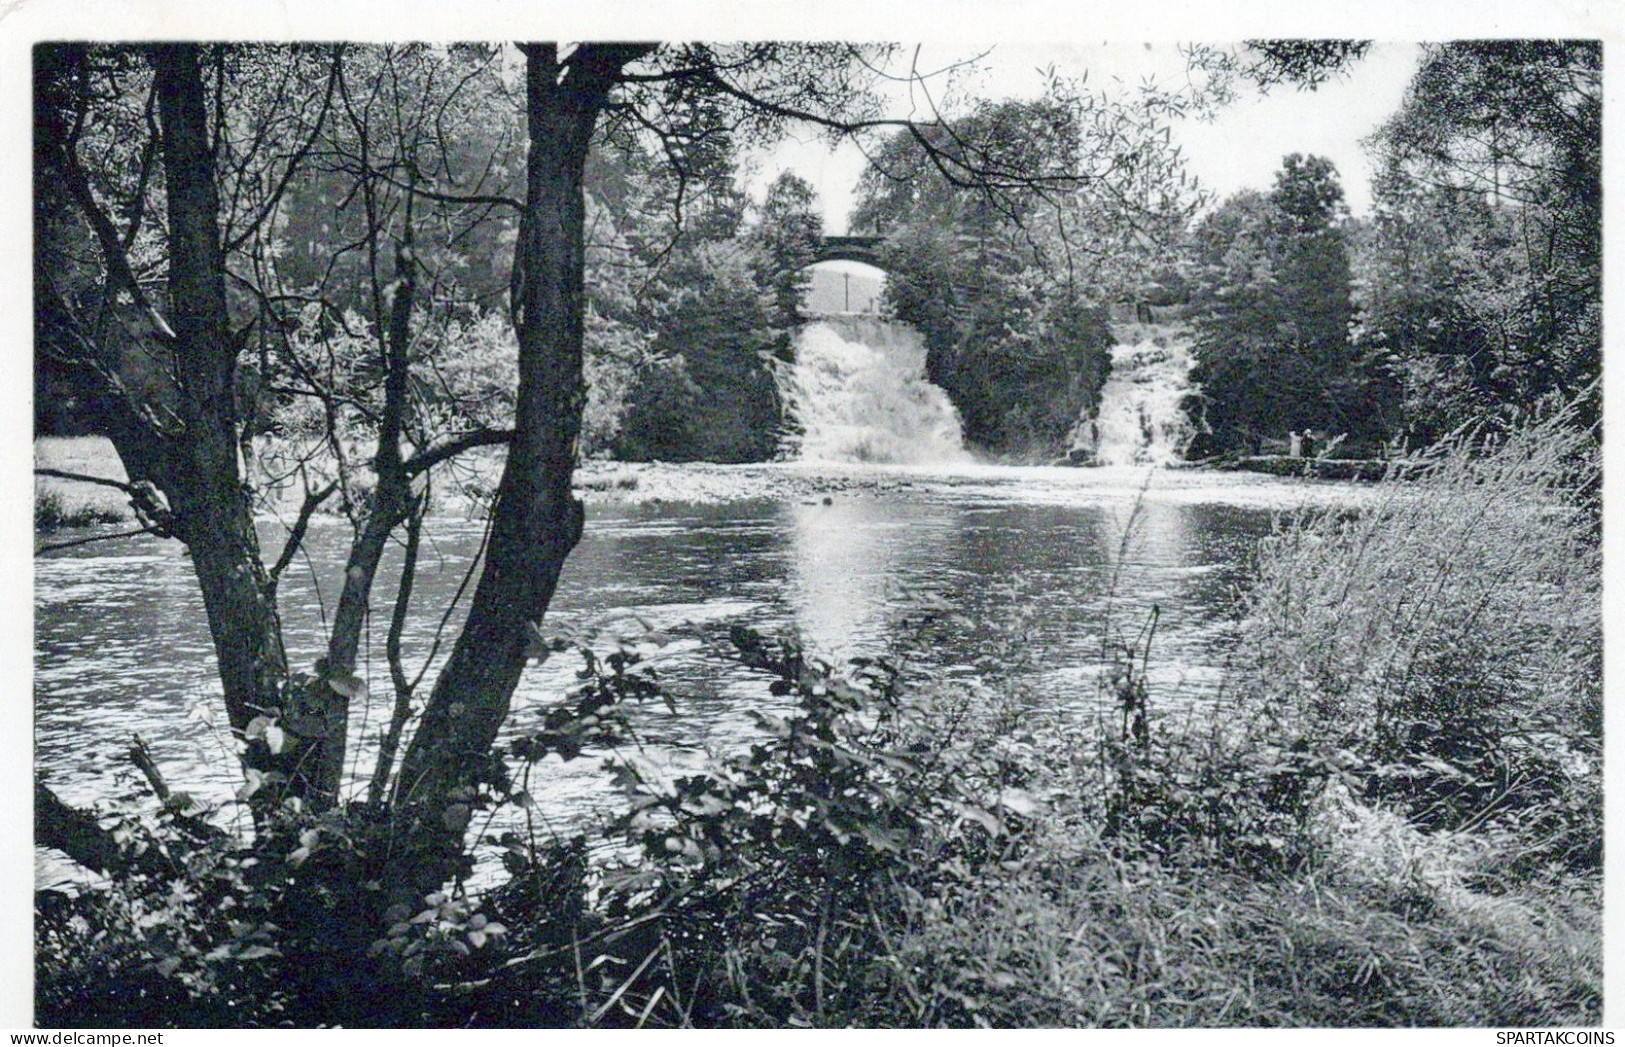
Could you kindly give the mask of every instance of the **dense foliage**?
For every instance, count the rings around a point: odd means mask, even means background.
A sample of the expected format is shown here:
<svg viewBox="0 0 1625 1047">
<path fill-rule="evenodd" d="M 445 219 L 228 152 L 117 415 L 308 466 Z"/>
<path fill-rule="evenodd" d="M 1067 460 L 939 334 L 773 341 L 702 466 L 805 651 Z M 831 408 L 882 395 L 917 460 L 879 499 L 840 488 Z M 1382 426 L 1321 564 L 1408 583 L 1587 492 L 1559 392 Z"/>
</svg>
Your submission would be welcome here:
<svg viewBox="0 0 1625 1047">
<path fill-rule="evenodd" d="M 746 226 L 740 213 L 732 222 L 710 221 L 695 228 L 676 228 L 664 259 L 650 261 L 651 275 L 640 296 L 639 319 L 652 336 L 649 362 L 635 375 L 622 432 L 614 446 L 618 457 L 635 460 L 742 462 L 767 460 L 777 451 L 783 426 L 771 361 L 788 359 L 795 326 L 800 322 L 800 300 L 821 231 L 811 186 L 787 171 L 771 185 L 756 222 Z"/>
<path fill-rule="evenodd" d="M 1372 141 L 1381 166 L 1372 231 L 1362 250 L 1356 290 L 1361 310 L 1358 340 L 1393 356 L 1403 381 L 1407 432 L 1422 445 L 1467 422 L 1494 418 L 1502 425 L 1522 406 L 1545 399 L 1568 399 L 1588 387 L 1599 374 L 1601 343 L 1601 46 L 1597 41 L 1462 41 L 1429 47 L 1401 108 Z"/>
<path fill-rule="evenodd" d="M 769 133 L 795 114 L 836 124 L 868 106 L 863 62 L 885 51 L 844 45 L 520 44 L 516 51 L 483 45 L 291 46 L 176 43 L 137 45 L 42 44 L 35 56 L 36 331 L 39 354 L 58 364 L 97 411 L 129 479 L 97 479 L 129 496 L 143 531 L 185 544 L 213 639 L 227 719 L 257 846 L 275 846 L 288 816 L 354 818 L 353 859 L 331 870 L 332 935 L 343 941 L 462 868 L 469 797 L 486 781 L 490 749 L 584 518 L 571 481 L 591 421 L 610 437 L 649 342 L 693 327 L 707 337 L 719 328 L 609 271 L 588 276 L 589 256 L 642 263 L 677 253 L 682 235 L 710 244 L 739 236 L 743 201 L 731 178 L 731 133 Z M 437 486 L 461 479 L 457 460 L 488 445 L 506 449 L 489 501 L 491 527 L 463 606 L 439 607 L 436 649 L 459 611 L 447 658 L 413 671 L 402 649 L 425 520 Z M 318 625 L 319 651 L 288 650 L 277 589 L 322 506 L 336 506 L 352 528 L 336 603 Z M 350 713 L 372 701 L 362 652 L 380 579 L 395 581 L 385 652 L 391 695 L 364 783 L 351 755 Z M 57 816 L 45 841 L 95 863 L 109 860 L 106 834 L 42 785 L 36 799 Z M 695 254 L 728 278 L 760 286 L 765 309 L 776 273 L 708 248 Z M 256 511 L 286 512 L 280 552 L 263 556 Z M 614 204 L 667 215 L 632 234 Z M 589 410 L 588 379 L 608 375 L 609 401 Z M 595 211 L 610 218 L 608 235 L 595 241 L 587 226 Z M 616 165 L 591 163 L 595 148 L 620 154 Z M 388 826 L 382 847 L 361 828 Z M 757 389 L 772 393 L 759 357 Z"/>
<path fill-rule="evenodd" d="M 1178 706 L 1144 672 L 1155 629 L 1103 636 L 1099 683 L 1079 697 L 1107 711 L 1101 722 L 1035 706 L 1024 682 L 1043 665 L 1019 645 L 974 676 L 925 672 L 908 655 L 954 625 L 926 600 L 897 651 L 838 666 L 739 624 L 632 633 L 610 651 L 552 641 L 550 656 L 580 658 L 577 688 L 532 712 L 467 807 L 481 821 L 498 805 L 529 814 L 484 842 L 503 870 L 399 908 L 359 941 L 333 937 L 348 898 L 329 885 L 382 841 L 363 808 L 289 821 L 250 856 L 190 837 L 182 808 L 119 826 L 127 848 L 156 854 L 153 870 L 121 878 L 114 890 L 40 909 L 40 1020 L 55 1023 L 535 1026 L 1588 1025 L 1600 1020 L 1601 644 L 1594 439 L 1567 416 L 1524 428 L 1487 459 L 1464 443 L 1442 448 L 1426 478 L 1383 486 L 1370 512 L 1309 517 L 1268 545 L 1234 631 L 1223 694 L 1202 714 Z M 674 702 L 658 666 L 673 643 L 752 669 L 757 683 L 754 744 L 674 766 L 644 757 L 634 727 L 638 703 Z M 530 791 L 562 763 L 591 764 L 618 787 L 615 807 L 578 837 L 553 837 Z"/>
<path fill-rule="evenodd" d="M 1198 457 L 1220 451 L 1259 451 L 1264 440 L 1281 441 L 1292 431 L 1314 430 L 1370 447 L 1385 437 L 1392 423 L 1389 384 L 1381 358 L 1362 356 L 1348 336 L 1353 310 L 1347 212 L 1334 167 L 1322 157 L 1286 156 L 1271 193 L 1243 192 L 1203 219 L 1193 233 L 1190 313 L 1197 362 L 1191 378 L 1201 391 L 1191 410 L 1200 420 L 1201 435 L 1191 452 Z"/>
<path fill-rule="evenodd" d="M 1593 386 L 1600 367 L 1600 46 L 1586 41 L 1470 41 L 1427 46 L 1402 107 L 1369 141 L 1379 165 L 1372 218 L 1352 223 L 1342 211 L 1335 173 L 1318 158 L 1288 157 L 1270 194 L 1241 193 L 1196 226 L 1189 249 L 1192 280 L 1191 319 L 1197 338 L 1201 397 L 1191 405 L 1210 430 L 1194 449 L 1197 454 L 1281 447 L 1292 431 L 1347 437 L 1342 451 L 1374 456 L 1382 443 L 1424 447 L 1467 424 L 1505 427 L 1532 403 L 1568 401 Z"/>
<path fill-rule="evenodd" d="M 221 138 L 229 182 L 226 247 L 241 254 L 230 305 L 249 333 L 236 384 L 249 414 L 245 431 L 297 438 L 270 467 L 283 474 L 301 465 L 339 479 L 366 460 L 325 467 L 330 427 L 344 435 L 341 450 L 375 431 L 385 395 L 384 345 L 404 275 L 412 270 L 409 435 L 419 447 L 463 433 L 511 427 L 516 384 L 515 343 L 508 321 L 509 257 L 518 234 L 518 197 L 524 162 L 513 114 L 513 72 L 498 48 L 406 46 L 288 52 L 221 49 L 219 56 L 234 132 Z M 607 125 L 596 138 L 586 172 L 588 204 L 586 365 L 589 377 L 582 451 L 680 459 L 761 460 L 776 450 L 780 414 L 763 350 L 785 358 L 819 229 L 811 187 L 788 172 L 769 188 L 766 202 L 753 218 L 738 184 L 738 142 L 704 128 L 717 114 L 687 113 L 679 133 L 704 144 L 683 150 L 680 165 L 628 128 Z M 42 56 L 43 98 L 74 108 L 78 78 L 103 75 L 119 105 L 94 109 L 76 133 L 86 142 L 88 191 L 136 214 L 162 210 L 142 163 L 118 151 L 141 114 L 124 103 L 152 88 L 145 66 L 114 50 Z M 41 165 L 41 267 L 70 306 L 86 309 L 96 275 L 93 241 L 54 165 Z M 39 368 L 42 432 L 104 431 L 99 403 L 58 353 L 46 352 Z M 162 245 L 151 222 L 134 225 L 136 281 L 162 287 Z M 294 153 L 280 168 L 265 154 L 273 144 Z M 243 156 L 230 155 L 236 136 L 255 139 Z M 660 404 L 683 413 L 679 425 L 665 424 Z M 303 96 L 286 89 L 295 77 L 311 87 Z"/>
<path fill-rule="evenodd" d="M 782 179 L 754 222 L 735 183 L 733 139 L 801 117 L 844 131 L 871 117 L 870 54 L 845 45 L 522 45 L 521 56 L 485 47 L 170 45 L 44 45 L 36 55 L 35 300 L 39 349 L 109 427 L 142 528 L 186 544 L 218 655 L 221 685 L 200 703 L 243 770 L 240 836 L 142 764 L 161 807 L 97 819 L 36 784 L 36 828 L 109 879 L 107 888 L 37 900 L 37 1020 L 50 1025 L 438 1025 L 1590 1024 L 1600 1019 L 1601 647 L 1595 401 L 1445 445 L 1419 482 L 1384 486 L 1369 513 L 1312 519 L 1267 545 L 1235 631 L 1224 692 L 1206 717 L 1165 709 L 1145 673 L 1154 626 L 1127 643 L 1104 622 L 1098 684 L 1078 697 L 1110 712 L 1103 724 L 1036 709 L 1024 681 L 1053 668 L 1028 649 L 939 676 L 912 667 L 908 644 L 941 644 L 929 604 L 893 653 L 838 666 L 737 623 L 631 638 L 607 651 L 548 637 L 545 612 L 585 517 L 570 484 L 584 446 L 671 457 L 760 457 L 776 411 L 767 370 L 795 319 L 798 274 L 817 230 L 805 185 Z M 1272 193 L 1239 196 L 1198 227 L 1195 321 L 1214 443 L 1249 448 L 1306 424 L 1375 439 L 1404 421 L 1418 435 L 1492 409 L 1586 390 L 1597 369 L 1597 48 L 1536 42 L 1436 47 L 1383 144 L 1391 163 L 1379 217 L 1353 266 L 1334 173 L 1320 160 L 1289 157 Z M 925 332 L 939 376 L 986 447 L 1050 451 L 1099 389 L 1105 331 L 1099 309 L 1148 271 L 1101 244 L 1158 244 L 1188 206 L 1148 113 L 1091 105 L 1059 89 L 1043 102 L 985 106 L 961 121 L 910 128 L 884 146 L 863 207 L 892 237 L 893 307 Z M 447 658 L 410 672 L 400 649 L 431 495 L 463 451 L 506 445 L 488 533 L 461 597 L 430 615 L 467 622 Z M 656 659 L 673 642 L 756 673 L 759 740 L 676 772 L 639 759 L 631 705 L 676 700 Z M 276 591 L 316 510 L 334 499 L 352 535 L 320 655 L 286 647 Z M 370 778 L 355 782 L 349 715 L 369 699 L 360 651 L 386 551 L 395 545 L 383 725 Z M 529 778 L 579 760 L 601 761 L 621 804 L 581 837 L 549 838 Z M 533 659 L 576 656 L 579 684 L 497 747 L 517 677 Z M 262 556 L 255 501 L 290 486 L 297 508 L 277 556 Z M 1277 52 L 1295 77 L 1358 51 L 1337 45 Z M 479 827 L 501 807 L 530 831 L 484 834 Z M 253 436 L 280 435 L 252 472 Z"/>
<path fill-rule="evenodd" d="M 923 134 L 899 133 L 886 142 L 863 177 L 852 226 L 885 234 L 886 302 L 891 313 L 920 330 L 926 342 L 928 377 L 946 391 L 963 418 L 967 440 L 994 453 L 1044 457 L 1061 453 L 1080 416 L 1094 409 L 1110 363 L 1106 305 L 1147 279 L 1158 239 L 1174 236 L 1192 201 L 1154 115 L 1079 94 L 1057 80 L 1041 101 L 984 103 L 968 115 Z M 997 194 L 962 180 L 925 145 L 1026 178 L 1020 190 Z"/>
</svg>

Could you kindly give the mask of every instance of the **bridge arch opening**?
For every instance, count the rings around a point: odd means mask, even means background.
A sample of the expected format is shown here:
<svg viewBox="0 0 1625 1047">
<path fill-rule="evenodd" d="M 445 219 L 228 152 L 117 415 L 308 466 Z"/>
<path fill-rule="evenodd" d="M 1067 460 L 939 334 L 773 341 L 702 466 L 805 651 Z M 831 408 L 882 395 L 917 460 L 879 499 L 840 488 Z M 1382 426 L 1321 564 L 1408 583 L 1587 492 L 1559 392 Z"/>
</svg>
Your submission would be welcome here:
<svg viewBox="0 0 1625 1047">
<path fill-rule="evenodd" d="M 877 315 L 883 307 L 883 294 L 887 274 L 884 270 L 866 261 L 841 258 L 827 258 L 810 265 L 806 270 L 811 279 L 802 307 L 812 315 L 849 313 Z"/>
</svg>

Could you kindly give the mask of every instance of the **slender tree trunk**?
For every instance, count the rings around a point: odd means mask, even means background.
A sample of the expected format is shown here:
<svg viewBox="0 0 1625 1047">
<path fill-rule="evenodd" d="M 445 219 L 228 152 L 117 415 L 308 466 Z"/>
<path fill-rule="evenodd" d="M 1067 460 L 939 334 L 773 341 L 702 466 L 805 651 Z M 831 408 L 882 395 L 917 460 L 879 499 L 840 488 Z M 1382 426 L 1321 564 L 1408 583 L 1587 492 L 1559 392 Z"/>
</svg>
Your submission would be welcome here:
<svg viewBox="0 0 1625 1047">
<path fill-rule="evenodd" d="M 217 658 L 228 720 L 240 732 L 258 715 L 279 716 L 287 744 L 273 753 L 263 739 L 251 742 L 244 756 L 246 766 L 283 779 L 261 796 L 299 795 L 319 805 L 330 801 L 333 785 L 311 777 L 323 762 L 308 760 L 310 745 L 320 745 L 329 717 L 318 695 L 291 692 L 277 609 L 262 560 L 240 449 L 235 383 L 237 340 L 231 329 L 225 288 L 226 268 L 219 227 L 220 203 L 197 44 L 164 44 L 148 51 L 155 78 L 168 227 L 168 322 L 149 310 L 143 331 L 101 329 L 99 373 L 108 394 L 110 435 L 133 481 L 151 483 L 168 503 L 162 523 L 189 548 Z M 140 299 L 116 235 L 102 235 L 110 295 Z M 80 207 L 92 228 L 111 230 L 111 223 L 88 194 L 80 194 Z M 75 158 L 63 151 L 54 160 L 70 184 L 83 179 Z"/>
<path fill-rule="evenodd" d="M 581 537 L 584 509 L 570 491 L 586 389 L 583 375 L 584 167 L 595 122 L 621 68 L 648 49 L 635 45 L 580 45 L 561 63 L 556 44 L 522 45 L 527 59 L 528 177 L 526 201 L 514 263 L 511 307 L 520 347 L 515 431 L 497 491 L 487 558 L 463 629 L 436 684 L 402 765 L 397 793 L 397 823 L 406 827 L 391 863 L 405 874 L 389 881 L 430 890 L 452 873 L 460 856 L 474 788 L 487 773 L 493 745 L 525 663 L 527 627 L 539 626 L 554 593 L 565 558 Z"/>
<path fill-rule="evenodd" d="M 354 675 L 373 585 L 390 535 L 413 511 L 411 480 L 402 461 L 401 442 L 408 403 L 410 322 L 416 298 L 416 265 L 412 253 L 411 206 L 409 201 L 402 248 L 398 251 L 389 318 L 382 335 L 385 372 L 385 399 L 373 463 L 376 480 L 373 498 L 361 529 L 352 543 L 326 655 L 312 690 L 320 694 L 324 719 L 319 747 L 312 754 L 312 776 L 329 792 L 335 793 L 342 781 L 350 697 L 362 695 Z"/>
<path fill-rule="evenodd" d="M 216 652 L 230 724 L 241 730 L 257 715 L 282 707 L 287 668 L 278 613 L 268 588 L 240 458 L 234 384 L 237 345 L 230 329 L 225 288 L 225 262 L 218 225 L 219 206 L 204 90 L 196 44 L 155 45 L 150 54 L 157 82 L 169 228 L 169 295 L 173 329 L 172 352 L 179 391 L 173 407 L 178 423 L 158 455 L 150 441 L 121 441 L 120 455 L 156 480 L 170 500 L 174 533 L 191 551 Z M 298 762 L 300 740 L 291 732 L 289 750 L 274 755 L 260 743 L 249 748 L 249 766 L 288 773 L 292 792 L 308 793 Z M 306 710 L 283 710 L 291 718 Z"/>
<path fill-rule="evenodd" d="M 167 226 L 167 303 L 150 302 L 134 275 L 125 240 L 93 191 L 72 134 L 71 103 L 39 109 L 35 154 L 76 205 L 104 255 L 104 309 L 87 324 L 45 280 L 35 283 L 44 335 L 95 389 L 108 432 L 134 485 L 145 494 L 144 516 L 189 547 L 213 641 L 229 724 L 239 732 L 261 715 L 276 718 L 285 742 L 273 753 L 263 737 L 249 742 L 244 765 L 267 775 L 270 787 L 257 794 L 263 804 L 291 794 L 318 808 L 334 802 L 342 763 L 348 697 L 321 686 L 291 685 L 274 590 L 263 564 L 241 449 L 243 422 L 236 386 L 239 340 L 231 328 L 212 130 L 198 44 L 154 44 L 146 52 L 153 74 Z M 65 47 L 55 56 L 64 69 L 74 65 L 74 49 Z"/>
</svg>

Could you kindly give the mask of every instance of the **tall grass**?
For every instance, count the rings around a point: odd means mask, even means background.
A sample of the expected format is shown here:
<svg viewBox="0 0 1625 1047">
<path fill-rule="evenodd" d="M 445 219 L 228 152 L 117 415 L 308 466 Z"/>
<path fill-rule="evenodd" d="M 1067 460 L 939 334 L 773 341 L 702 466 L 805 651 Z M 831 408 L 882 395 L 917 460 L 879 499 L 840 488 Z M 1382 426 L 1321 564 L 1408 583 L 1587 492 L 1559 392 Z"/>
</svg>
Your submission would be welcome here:
<svg viewBox="0 0 1625 1047">
<path fill-rule="evenodd" d="M 861 1010 L 819 1015 L 826 1024 L 1174 1026 L 1595 1024 L 1601 1017 L 1601 626 L 1596 441 L 1559 414 L 1486 445 L 1464 435 L 1438 448 L 1421 479 L 1388 481 L 1367 511 L 1309 516 L 1284 529 L 1260 551 L 1223 698 L 1202 722 L 1163 721 L 1142 732 L 1127 718 L 1120 737 L 1088 738 L 1073 725 L 1036 732 L 1018 784 L 1046 801 L 1043 815 L 1000 841 L 998 859 L 959 876 L 915 868 L 893 870 L 884 933 L 841 965 L 840 981 L 870 986 Z M 1008 785 L 1012 771 L 969 758 L 960 781 Z M 955 726 L 973 751 L 997 751 L 983 724 Z M 740 1010 L 742 1024 L 773 1024 L 772 1012 Z"/>
<path fill-rule="evenodd" d="M 1487 451 L 1461 436 L 1437 450 L 1433 467 L 1420 482 L 1388 484 L 1379 504 L 1356 518 L 1314 517 L 1265 544 L 1250 599 L 1234 684 L 1259 718 L 1319 751 L 1352 753 L 1368 773 L 1371 794 L 1405 800 L 1410 816 L 1431 827 L 1461 828 L 1566 800 L 1597 782 L 1601 756 L 1601 581 L 1596 492 L 1601 461 L 1592 434 L 1571 428 L 1562 414 L 1511 433 Z M 1531 846 L 1559 847 L 1570 861 L 1595 862 L 1600 856 L 1600 822 L 1558 840 L 1529 839 Z"/>
<path fill-rule="evenodd" d="M 127 497 L 114 488 L 53 477 L 37 477 L 35 481 L 35 526 L 38 531 L 127 521 L 134 518 Z M 35 466 L 122 481 L 127 478 L 110 441 L 102 437 L 40 437 L 34 443 Z"/>
<path fill-rule="evenodd" d="M 1420 480 L 1387 482 L 1366 512 L 1313 515 L 1286 527 L 1260 550 L 1223 697 L 1205 721 L 1104 740 L 1099 760 L 1071 756 L 1073 774 L 1039 835 L 997 875 L 952 884 L 916 908 L 898 940 L 899 968 L 918 973 L 905 998 L 934 1002 L 921 1021 L 1002 1025 L 1447 1025 L 1592 1024 L 1601 1019 L 1601 625 L 1597 443 L 1560 414 L 1485 445 L 1466 433 L 1438 448 Z M 1057 751 L 1044 760 L 1053 773 L 1069 761 Z"/>
</svg>

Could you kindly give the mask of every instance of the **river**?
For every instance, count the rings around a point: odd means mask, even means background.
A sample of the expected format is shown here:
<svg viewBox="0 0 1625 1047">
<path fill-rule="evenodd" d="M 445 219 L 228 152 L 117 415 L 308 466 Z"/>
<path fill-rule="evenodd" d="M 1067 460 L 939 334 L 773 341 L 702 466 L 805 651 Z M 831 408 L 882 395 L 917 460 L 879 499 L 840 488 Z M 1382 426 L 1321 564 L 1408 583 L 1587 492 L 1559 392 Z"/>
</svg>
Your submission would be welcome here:
<svg viewBox="0 0 1625 1047">
<path fill-rule="evenodd" d="M 992 683 L 1017 679 L 1025 702 L 1055 715 L 1093 718 L 1106 710 L 1099 679 L 1106 644 L 1138 634 L 1156 606 L 1160 615 L 1147 666 L 1153 713 L 1188 709 L 1216 690 L 1251 553 L 1285 514 L 1358 503 L 1363 489 L 1341 484 L 1138 465 L 1176 461 L 1183 357 L 1152 342 L 1124 349 L 1084 450 L 1106 464 L 1092 469 L 979 465 L 963 447 L 954 408 L 925 378 L 919 335 L 876 320 L 850 320 L 806 329 L 795 370 L 778 376 L 800 436 L 785 448 L 797 461 L 747 466 L 594 465 L 578 477 L 589 506 L 585 537 L 569 559 L 543 632 L 575 638 L 601 652 L 630 641 L 655 658 L 673 708 L 655 702 L 632 713 L 645 756 L 673 767 L 700 753 L 739 751 L 755 734 L 751 710 L 776 711 L 762 677 L 719 654 L 717 637 L 736 624 L 798 638 L 808 651 L 832 662 L 903 650 L 912 664 L 940 674 Z M 64 549 L 35 559 L 35 766 L 70 804 L 151 803 L 126 754 L 132 734 L 142 735 L 167 781 L 228 818 L 243 816 L 232 798 L 239 784 L 195 576 L 180 544 L 151 537 L 127 537 Z M 443 617 L 480 546 L 480 519 L 449 510 L 430 517 L 404 645 L 409 673 L 429 663 L 419 695 L 426 695 L 460 614 L 437 645 Z M 308 672 L 322 650 L 350 533 L 342 519 L 317 518 L 279 593 L 290 664 Z M 393 698 L 383 646 L 394 581 L 381 581 L 361 670 L 371 690 L 351 716 L 356 789 L 366 777 Z M 549 757 L 529 782 L 539 808 L 570 829 L 615 799 L 599 760 Z M 528 731 L 575 686 L 580 657 L 564 653 L 526 670 L 504 736 Z M 267 556 L 281 548 L 286 529 L 269 517 L 260 526 Z M 939 618 L 929 642 L 910 640 L 922 613 Z"/>
<path fill-rule="evenodd" d="M 772 703 L 758 676 L 703 651 L 706 626 L 737 623 L 800 637 L 809 649 L 834 661 L 883 651 L 907 634 L 903 620 L 928 608 L 952 609 L 946 638 L 911 653 L 916 662 L 983 677 L 1018 672 L 1037 703 L 1087 716 L 1099 707 L 1096 678 L 1105 633 L 1137 633 L 1153 603 L 1162 611 L 1150 664 L 1153 701 L 1166 710 L 1213 693 L 1250 551 L 1284 513 L 1350 502 L 1359 492 L 1345 485 L 1166 469 L 828 466 L 621 466 L 592 494 L 585 537 L 569 561 L 545 631 L 587 638 L 601 649 L 651 628 L 672 634 L 661 670 L 678 703 L 641 709 L 634 718 L 651 751 L 666 754 L 738 748 L 752 733 L 748 711 Z M 124 754 L 132 733 L 144 735 L 169 783 L 209 803 L 227 804 L 239 782 L 224 733 L 212 652 L 190 563 L 179 543 L 144 537 L 100 542 L 48 555 L 36 561 L 36 764 L 70 803 L 131 800 L 144 789 Z M 324 609 L 330 612 L 346 546 L 347 525 L 326 519 L 312 527 L 301 566 L 283 580 L 282 601 L 291 660 L 306 669 L 320 652 Z M 440 614 L 460 582 L 481 537 L 479 523 L 444 514 L 430 528 L 405 646 L 412 666 L 428 656 Z M 548 809 L 592 808 L 609 794 L 593 759 L 562 765 L 550 757 L 531 784 Z M 515 697 L 508 733 L 522 731 L 568 691 L 580 662 L 563 654 L 527 672 Z M 382 724 L 389 692 L 380 612 L 364 657 L 374 699 L 353 717 L 355 751 L 368 751 Z M 265 521 L 267 549 L 280 547 L 279 527 Z M 386 609 L 394 595 L 386 587 L 376 603 Z"/>
</svg>

